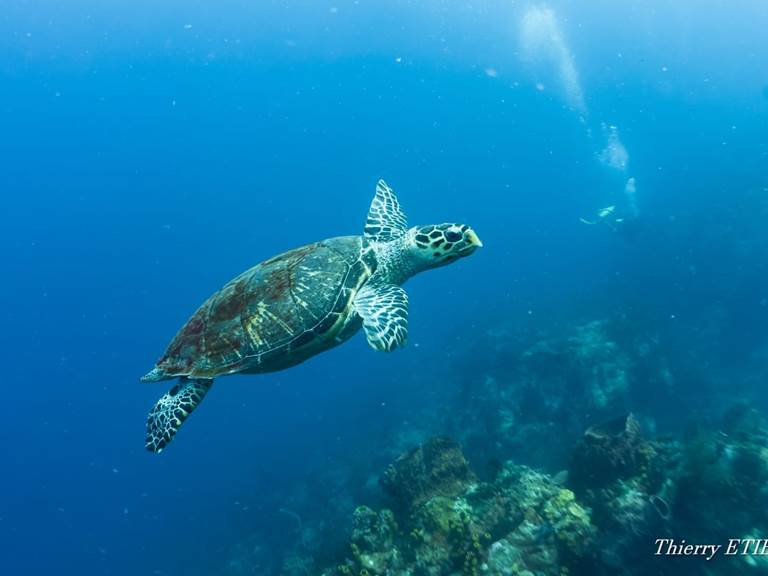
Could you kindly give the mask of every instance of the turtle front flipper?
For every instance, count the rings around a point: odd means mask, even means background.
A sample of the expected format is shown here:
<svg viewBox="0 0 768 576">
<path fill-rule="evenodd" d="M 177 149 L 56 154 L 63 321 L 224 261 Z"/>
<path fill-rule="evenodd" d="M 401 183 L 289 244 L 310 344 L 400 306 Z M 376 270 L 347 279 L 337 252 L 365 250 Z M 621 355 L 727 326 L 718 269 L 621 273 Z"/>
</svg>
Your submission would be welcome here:
<svg viewBox="0 0 768 576">
<path fill-rule="evenodd" d="M 147 424 L 147 434 L 145 442 L 146 449 L 159 454 L 173 438 L 179 428 L 193 410 L 197 407 L 213 384 L 213 379 L 193 379 L 183 378 L 156 403 L 148 415 Z"/>
<path fill-rule="evenodd" d="M 406 291 L 397 285 L 388 284 L 369 283 L 362 287 L 355 298 L 354 304 L 356 312 L 361 316 L 366 337 L 370 346 L 377 350 L 388 352 L 405 345 L 408 332 L 408 299 Z"/>
<path fill-rule="evenodd" d="M 365 237 L 379 242 L 387 242 L 404 236 L 407 231 L 407 219 L 394 192 L 383 180 L 378 180 L 376 188 L 376 193 L 369 210 L 365 227 Z"/>
</svg>

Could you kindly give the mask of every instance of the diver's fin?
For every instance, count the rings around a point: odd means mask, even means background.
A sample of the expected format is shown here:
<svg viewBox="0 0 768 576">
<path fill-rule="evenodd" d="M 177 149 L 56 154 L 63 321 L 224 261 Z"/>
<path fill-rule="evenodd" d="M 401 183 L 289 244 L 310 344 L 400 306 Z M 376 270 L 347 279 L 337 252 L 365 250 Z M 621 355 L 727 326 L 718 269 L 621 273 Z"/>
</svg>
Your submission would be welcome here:
<svg viewBox="0 0 768 576">
<path fill-rule="evenodd" d="M 378 180 L 376 188 L 376 193 L 368 213 L 364 234 L 366 238 L 381 242 L 391 241 L 404 235 L 407 230 L 407 219 L 401 208 L 397 198 L 392 190 L 383 180 Z"/>
<path fill-rule="evenodd" d="M 213 379 L 193 379 L 183 378 L 156 403 L 148 415 L 147 424 L 147 433 L 145 443 L 146 449 L 152 452 L 159 453 L 170 443 L 179 428 L 189 415 L 200 403 L 212 385 Z"/>
<path fill-rule="evenodd" d="M 370 346 L 377 350 L 384 351 L 391 351 L 395 348 L 406 345 L 408 331 L 408 298 L 406 293 L 401 287 L 391 284 L 367 284 L 361 288 L 356 297 L 354 304 L 356 312 L 361 316 L 366 337 Z"/>
</svg>

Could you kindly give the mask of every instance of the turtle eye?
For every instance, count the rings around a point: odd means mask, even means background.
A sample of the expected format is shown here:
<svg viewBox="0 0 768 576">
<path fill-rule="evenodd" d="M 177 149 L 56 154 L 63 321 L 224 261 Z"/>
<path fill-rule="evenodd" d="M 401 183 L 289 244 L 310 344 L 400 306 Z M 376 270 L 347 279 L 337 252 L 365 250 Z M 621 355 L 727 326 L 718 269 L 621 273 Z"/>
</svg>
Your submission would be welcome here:
<svg viewBox="0 0 768 576">
<path fill-rule="evenodd" d="M 461 233 L 458 232 L 453 230 L 448 230 L 445 234 L 446 239 L 450 242 L 455 242 L 459 241 L 462 237 Z"/>
</svg>

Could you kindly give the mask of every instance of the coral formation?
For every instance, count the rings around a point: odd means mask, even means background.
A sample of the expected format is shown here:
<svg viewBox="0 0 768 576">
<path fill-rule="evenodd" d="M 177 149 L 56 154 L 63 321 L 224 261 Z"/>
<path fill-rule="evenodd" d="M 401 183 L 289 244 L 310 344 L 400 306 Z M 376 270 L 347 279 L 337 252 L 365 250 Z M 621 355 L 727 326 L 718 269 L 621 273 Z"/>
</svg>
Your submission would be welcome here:
<svg viewBox="0 0 768 576">
<path fill-rule="evenodd" d="M 447 438 L 439 437 L 431 439 L 397 458 L 386 470 L 381 479 L 382 486 L 395 500 L 397 505 L 407 509 L 417 506 L 435 495 L 452 496 L 462 493 L 474 479 L 474 475 L 471 471 L 458 444 Z"/>
<path fill-rule="evenodd" d="M 618 479 L 634 476 L 638 471 L 647 466 L 653 455 L 653 448 L 641 439 L 639 422 L 633 415 L 629 414 L 595 426 L 589 427 L 575 447 L 570 468 L 570 483 L 577 488 L 586 488 L 604 485 Z"/>
<path fill-rule="evenodd" d="M 725 537 L 732 532 L 745 533 L 763 526 L 763 533 L 768 532 L 768 516 L 766 512 L 768 497 L 768 426 L 755 410 L 741 404 L 733 407 L 725 414 L 719 427 L 699 427 L 692 432 L 684 444 L 678 469 L 676 473 L 676 497 L 671 504 L 672 512 L 676 519 L 689 525 L 706 537 Z"/>
<path fill-rule="evenodd" d="M 389 510 L 378 512 L 361 506 L 354 513 L 350 555 L 325 572 L 326 576 L 358 573 L 397 575 L 423 574 L 427 576 L 454 575 L 500 575 L 525 573 L 560 576 L 564 568 L 587 561 L 592 555 L 596 532 L 591 520 L 589 509 L 577 502 L 573 492 L 556 484 L 548 475 L 508 462 L 492 483 L 477 482 L 457 444 L 444 438 L 437 438 L 404 455 L 388 468 L 383 480 L 399 513 L 397 521 Z M 435 477 L 438 491 L 423 480 Z"/>
<path fill-rule="evenodd" d="M 326 576 L 367 573 L 371 575 L 406 576 L 525 575 L 529 576 L 678 574 L 682 571 L 675 558 L 664 564 L 652 553 L 654 540 L 683 534 L 692 541 L 719 542 L 737 536 L 759 535 L 768 532 L 768 447 L 768 425 L 750 409 L 740 406 L 728 412 L 719 427 L 697 428 L 682 441 L 661 438 L 653 441 L 643 438 L 638 420 L 631 414 L 588 429 L 575 447 L 570 474 L 550 475 L 510 461 L 503 464 L 491 482 L 476 481 L 457 445 L 444 438 L 429 441 L 416 451 L 409 451 L 388 468 L 385 481 L 397 513 L 360 507 L 354 514 L 350 552 L 340 563 L 322 573 Z M 438 467 L 443 472 L 437 475 L 442 490 L 430 490 L 423 482 L 432 468 L 425 466 L 418 475 L 416 463 L 422 462 L 424 446 L 438 454 L 436 461 L 455 465 Z M 730 573 L 739 574 L 748 569 L 762 574 L 768 567 L 761 557 L 745 556 L 735 560 Z"/>
</svg>

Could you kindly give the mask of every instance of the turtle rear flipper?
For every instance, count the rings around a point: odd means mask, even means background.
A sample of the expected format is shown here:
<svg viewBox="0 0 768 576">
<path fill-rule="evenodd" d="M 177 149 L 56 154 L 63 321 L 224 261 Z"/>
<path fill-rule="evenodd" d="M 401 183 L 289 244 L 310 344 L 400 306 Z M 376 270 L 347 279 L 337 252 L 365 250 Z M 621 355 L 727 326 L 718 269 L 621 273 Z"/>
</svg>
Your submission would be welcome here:
<svg viewBox="0 0 768 576">
<path fill-rule="evenodd" d="M 156 403 L 148 415 L 147 424 L 147 434 L 145 442 L 146 449 L 159 454 L 173 438 L 179 428 L 193 410 L 197 407 L 213 384 L 213 379 L 193 379 L 183 378 Z"/>
</svg>

